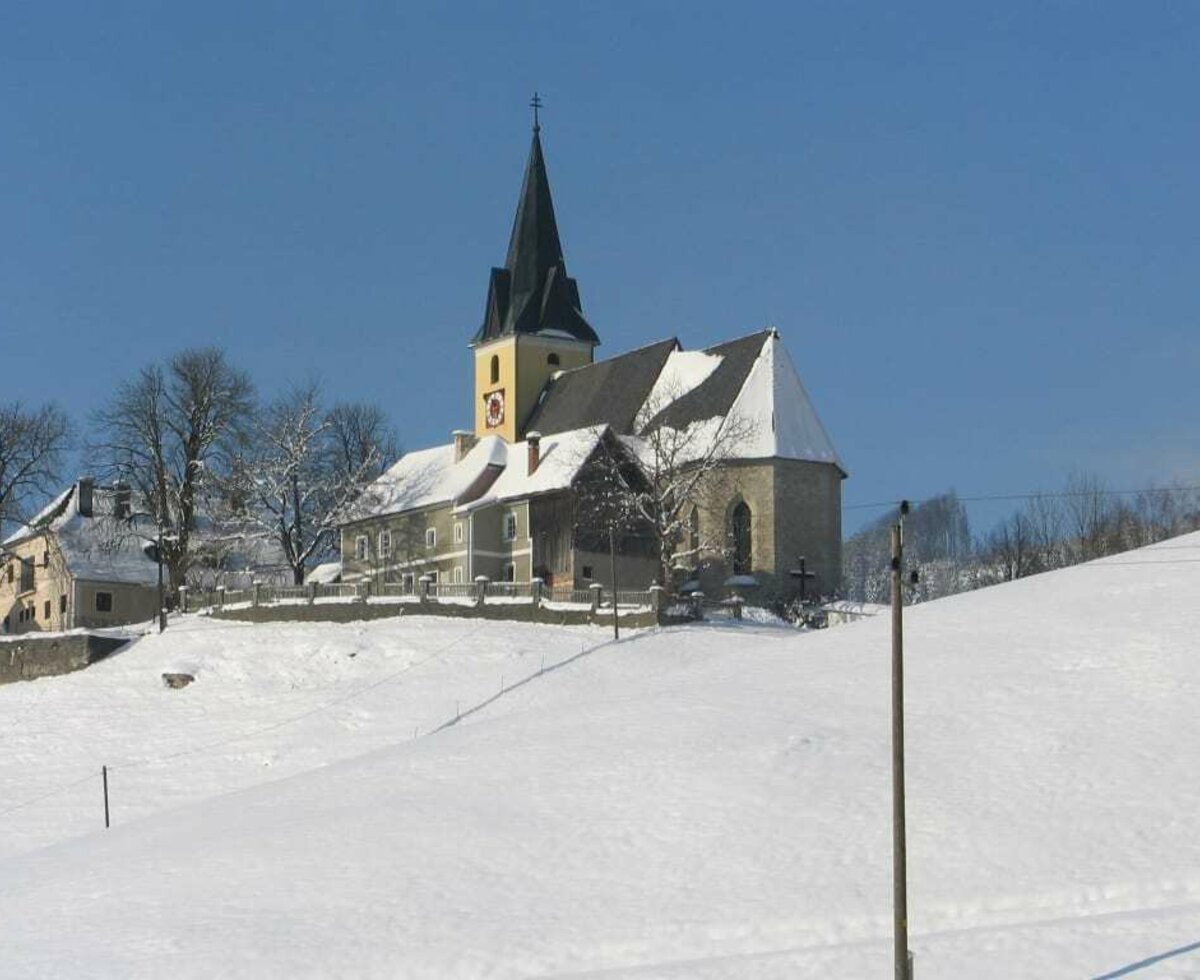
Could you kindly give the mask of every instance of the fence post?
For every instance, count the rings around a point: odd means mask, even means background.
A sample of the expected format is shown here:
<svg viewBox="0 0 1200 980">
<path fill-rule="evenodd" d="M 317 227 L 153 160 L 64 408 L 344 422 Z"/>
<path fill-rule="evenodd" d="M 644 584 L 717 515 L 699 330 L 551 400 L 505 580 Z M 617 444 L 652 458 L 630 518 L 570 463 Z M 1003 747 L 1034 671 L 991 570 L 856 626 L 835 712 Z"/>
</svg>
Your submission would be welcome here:
<svg viewBox="0 0 1200 980">
<path fill-rule="evenodd" d="M 482 607 L 485 603 L 486 593 L 489 582 L 489 578 L 485 575 L 477 575 L 474 580 L 475 588 L 475 601 L 476 605 Z"/>
<path fill-rule="evenodd" d="M 732 606 L 733 618 L 740 621 L 743 617 L 743 605 L 745 600 L 739 595 L 735 593 L 729 600 L 729 604 Z"/>
<path fill-rule="evenodd" d="M 254 608 L 260 606 L 262 599 L 262 588 L 263 584 L 261 580 L 254 580 L 252 584 L 253 586 L 253 593 L 252 604 Z"/>
<path fill-rule="evenodd" d="M 701 591 L 697 590 L 691 594 L 691 609 L 693 618 L 697 620 L 702 620 L 703 616 L 702 605 L 705 594 Z"/>
<path fill-rule="evenodd" d="M 539 577 L 533 577 L 530 582 L 531 588 L 531 599 L 532 605 L 535 610 L 540 606 L 542 597 L 543 579 Z"/>
<path fill-rule="evenodd" d="M 656 583 L 650 586 L 649 591 L 650 605 L 655 622 L 662 626 L 664 615 L 664 606 L 663 597 L 666 589 Z"/>
<path fill-rule="evenodd" d="M 219 585 L 216 590 L 217 598 L 217 606 L 219 611 L 223 610 L 225 602 L 225 597 L 226 589 L 224 585 Z"/>
<path fill-rule="evenodd" d="M 419 577 L 419 600 L 422 605 L 430 603 L 430 590 L 432 579 L 428 574 Z"/>
<path fill-rule="evenodd" d="M 310 606 L 315 603 L 317 584 L 316 582 L 310 582 L 306 584 L 306 596 L 307 602 Z"/>
<path fill-rule="evenodd" d="M 598 613 L 602 600 L 603 587 L 601 583 L 592 582 L 589 587 L 591 594 L 591 612 L 593 616 Z"/>
<path fill-rule="evenodd" d="M 179 596 L 180 611 L 185 614 L 190 612 L 189 605 L 189 590 L 187 585 L 181 585 L 178 590 Z"/>
<path fill-rule="evenodd" d="M 372 596 L 373 588 L 373 579 L 368 576 L 362 582 L 362 587 L 360 591 L 359 598 L 364 601 L 368 600 Z"/>
</svg>

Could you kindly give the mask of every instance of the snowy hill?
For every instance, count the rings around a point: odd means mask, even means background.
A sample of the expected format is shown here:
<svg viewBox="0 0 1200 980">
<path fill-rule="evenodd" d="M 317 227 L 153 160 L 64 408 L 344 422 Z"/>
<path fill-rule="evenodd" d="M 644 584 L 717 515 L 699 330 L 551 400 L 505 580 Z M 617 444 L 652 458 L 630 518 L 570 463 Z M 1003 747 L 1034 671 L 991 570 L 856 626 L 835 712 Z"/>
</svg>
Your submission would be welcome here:
<svg viewBox="0 0 1200 980">
<path fill-rule="evenodd" d="M 814 634 L 752 625 L 651 630 L 610 644 L 601 630 L 487 624 L 489 643 L 477 623 L 415 619 L 355 626 L 252 627 L 194 621 L 77 675 L 0 688 L 0 812 L 0 962 L 4 976 L 751 977 L 890 977 L 889 627 L 885 617 Z M 910 919 L 917 977 L 1200 977 L 1200 782 L 1194 771 L 1200 736 L 1200 534 L 1133 553 L 916 607 L 907 616 Z M 113 764 L 114 827 L 103 830 L 96 769 Z M 198 681 L 180 692 L 163 689 L 161 671 L 190 668 Z"/>
</svg>

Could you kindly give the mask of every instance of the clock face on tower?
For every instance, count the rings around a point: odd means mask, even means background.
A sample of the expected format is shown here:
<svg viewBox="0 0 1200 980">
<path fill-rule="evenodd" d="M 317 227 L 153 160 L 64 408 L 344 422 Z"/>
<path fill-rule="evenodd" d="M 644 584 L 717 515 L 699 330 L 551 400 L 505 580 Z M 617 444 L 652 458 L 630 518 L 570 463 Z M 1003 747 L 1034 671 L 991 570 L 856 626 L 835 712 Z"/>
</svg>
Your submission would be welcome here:
<svg viewBox="0 0 1200 980">
<path fill-rule="evenodd" d="M 485 408 L 485 423 L 488 428 L 495 428 L 500 426 L 504 423 L 505 413 L 505 398 L 504 389 L 498 389 L 484 394 Z"/>
</svg>

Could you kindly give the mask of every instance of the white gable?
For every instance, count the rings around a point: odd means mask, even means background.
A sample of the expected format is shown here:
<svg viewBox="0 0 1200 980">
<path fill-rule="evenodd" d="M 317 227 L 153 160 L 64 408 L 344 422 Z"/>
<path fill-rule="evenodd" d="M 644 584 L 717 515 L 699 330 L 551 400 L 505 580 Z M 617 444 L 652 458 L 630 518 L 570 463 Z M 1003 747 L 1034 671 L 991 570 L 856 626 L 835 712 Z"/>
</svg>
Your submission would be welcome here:
<svg viewBox="0 0 1200 980">
<path fill-rule="evenodd" d="M 738 458 L 780 458 L 829 463 L 844 469 L 833 445 L 816 412 L 785 347 L 775 332 L 766 341 L 729 413 L 731 419 L 746 423 L 749 433 L 732 454 Z"/>
</svg>

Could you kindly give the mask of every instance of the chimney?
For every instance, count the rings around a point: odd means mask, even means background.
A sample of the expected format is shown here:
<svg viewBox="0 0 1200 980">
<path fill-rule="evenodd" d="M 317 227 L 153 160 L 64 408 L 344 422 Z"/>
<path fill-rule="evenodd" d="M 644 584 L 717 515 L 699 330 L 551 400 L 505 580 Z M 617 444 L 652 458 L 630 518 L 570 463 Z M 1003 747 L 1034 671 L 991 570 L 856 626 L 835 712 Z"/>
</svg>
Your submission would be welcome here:
<svg viewBox="0 0 1200 980">
<path fill-rule="evenodd" d="M 538 468 L 540 461 L 540 445 L 541 433 L 534 431 L 526 433 L 526 439 L 528 450 L 527 461 L 527 474 L 532 475 Z"/>
<path fill-rule="evenodd" d="M 119 520 L 128 520 L 132 514 L 131 499 L 131 490 L 128 484 L 117 482 L 114 486 L 114 516 Z"/>
<path fill-rule="evenodd" d="M 83 517 L 89 518 L 93 516 L 94 481 L 92 477 L 83 477 L 78 480 L 76 495 L 76 509 L 78 514 Z"/>
<path fill-rule="evenodd" d="M 454 430 L 452 433 L 454 448 L 454 462 L 456 463 L 462 460 L 476 444 L 478 440 L 474 433 L 466 430 Z"/>
</svg>

